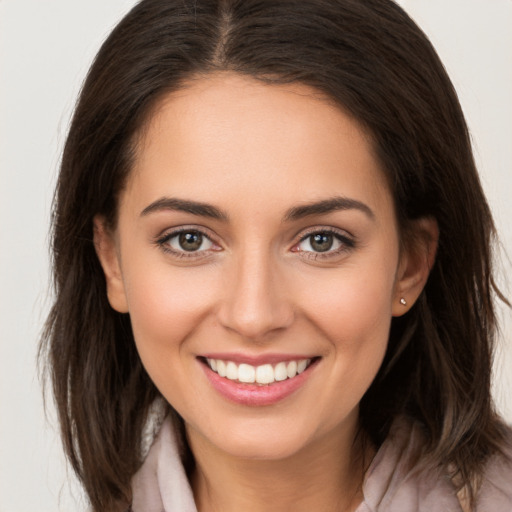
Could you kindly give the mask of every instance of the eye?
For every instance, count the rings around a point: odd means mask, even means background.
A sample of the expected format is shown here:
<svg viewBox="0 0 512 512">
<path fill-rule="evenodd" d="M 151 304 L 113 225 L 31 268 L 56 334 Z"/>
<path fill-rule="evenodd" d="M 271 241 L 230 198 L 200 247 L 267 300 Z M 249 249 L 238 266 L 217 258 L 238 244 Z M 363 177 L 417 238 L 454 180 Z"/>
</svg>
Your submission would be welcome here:
<svg viewBox="0 0 512 512">
<path fill-rule="evenodd" d="M 182 231 L 170 233 L 161 238 L 158 242 L 165 250 L 176 253 L 189 253 L 202 252 L 211 249 L 214 245 L 210 238 L 203 233 L 197 230 L 182 230 Z"/>
<path fill-rule="evenodd" d="M 335 254 L 354 247 L 354 241 L 347 237 L 339 233 L 329 230 L 322 230 L 309 233 L 301 239 L 299 243 L 293 248 L 294 252 L 299 252 L 312 253 L 320 255 L 324 252 L 325 256 Z"/>
<path fill-rule="evenodd" d="M 309 236 L 299 244 L 300 250 L 311 250 L 317 252 L 326 252 L 332 249 L 336 242 L 337 242 L 339 246 L 339 241 L 335 239 L 334 235 L 331 233 L 316 233 Z"/>
</svg>

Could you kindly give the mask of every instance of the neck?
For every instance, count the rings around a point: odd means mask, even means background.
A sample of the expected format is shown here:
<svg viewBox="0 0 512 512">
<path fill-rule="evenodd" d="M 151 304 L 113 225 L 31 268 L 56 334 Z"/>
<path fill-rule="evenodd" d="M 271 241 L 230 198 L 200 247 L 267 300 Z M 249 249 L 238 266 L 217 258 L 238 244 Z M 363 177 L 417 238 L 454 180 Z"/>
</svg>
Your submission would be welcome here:
<svg viewBox="0 0 512 512">
<path fill-rule="evenodd" d="M 354 442 L 356 427 L 355 423 L 353 428 L 339 432 L 330 432 L 323 438 L 303 448 L 298 452 L 284 459 L 270 460 L 258 460 L 235 457 L 220 451 L 206 440 L 188 429 L 187 435 L 196 463 L 191 481 L 198 512 L 229 512 L 243 510 L 247 512 L 268 511 L 270 503 L 274 512 L 288 511 L 303 512 L 314 510 L 329 511 L 354 511 L 362 499 L 362 482 L 366 463 L 372 455 L 368 450 L 363 454 L 361 441 Z"/>
</svg>

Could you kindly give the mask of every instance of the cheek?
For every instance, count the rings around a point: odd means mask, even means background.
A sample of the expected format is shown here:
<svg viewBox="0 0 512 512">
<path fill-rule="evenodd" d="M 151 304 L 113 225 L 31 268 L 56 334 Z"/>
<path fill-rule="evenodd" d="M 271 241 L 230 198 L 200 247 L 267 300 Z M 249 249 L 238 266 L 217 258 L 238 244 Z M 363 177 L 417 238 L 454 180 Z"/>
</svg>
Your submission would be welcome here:
<svg viewBox="0 0 512 512">
<path fill-rule="evenodd" d="M 342 350 L 359 347 L 372 340 L 386 338 L 391 323 L 394 283 L 392 278 L 394 269 L 388 272 L 367 268 L 363 270 L 355 266 L 340 270 L 337 275 L 330 274 L 316 281 L 314 288 L 308 287 L 310 293 L 304 294 L 303 304 L 308 316 L 326 333 L 331 340 L 340 340 L 336 345 L 337 350 Z"/>
<path fill-rule="evenodd" d="M 303 301 L 304 313 L 329 342 L 331 351 L 335 354 L 332 360 L 333 394 L 343 389 L 343 397 L 356 404 L 372 382 L 382 362 L 387 346 L 392 315 L 393 283 L 394 267 L 384 269 L 377 264 L 363 269 L 359 267 L 345 268 L 335 276 L 329 275 L 317 282 L 312 292 L 307 294 Z"/>
<path fill-rule="evenodd" d="M 333 283 L 323 296 L 317 296 L 316 303 L 310 302 L 309 316 L 311 321 L 322 331 L 323 339 L 328 341 L 330 346 L 325 359 L 325 400 L 317 402 L 323 413 L 329 418 L 323 428 L 327 429 L 334 428 L 346 417 L 349 412 L 355 410 L 374 379 L 380 368 L 387 349 L 391 319 L 390 290 L 387 282 L 370 281 L 365 287 L 360 278 L 351 279 L 346 274 L 343 282 Z"/>
<path fill-rule="evenodd" d="M 198 269 L 179 269 L 160 264 L 146 265 L 142 266 L 130 265 L 131 272 L 126 277 L 125 282 L 128 305 L 135 341 L 144 366 L 157 385 L 165 380 L 169 380 L 169 368 L 174 368 L 178 373 L 183 366 L 176 364 L 176 358 L 182 355 L 181 347 L 198 327 L 209 311 L 216 285 Z"/>
</svg>

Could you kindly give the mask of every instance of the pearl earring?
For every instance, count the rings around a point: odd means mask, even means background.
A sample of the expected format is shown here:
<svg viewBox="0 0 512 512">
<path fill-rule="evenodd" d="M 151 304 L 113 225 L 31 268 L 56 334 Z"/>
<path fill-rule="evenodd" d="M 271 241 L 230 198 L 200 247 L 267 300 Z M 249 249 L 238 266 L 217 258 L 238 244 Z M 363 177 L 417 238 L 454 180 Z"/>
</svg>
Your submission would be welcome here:
<svg viewBox="0 0 512 512">
<path fill-rule="evenodd" d="M 400 297 L 400 304 L 402 304 L 404 306 L 408 305 L 407 304 L 407 303 L 406 299 L 402 297 L 401 299 Z"/>
</svg>

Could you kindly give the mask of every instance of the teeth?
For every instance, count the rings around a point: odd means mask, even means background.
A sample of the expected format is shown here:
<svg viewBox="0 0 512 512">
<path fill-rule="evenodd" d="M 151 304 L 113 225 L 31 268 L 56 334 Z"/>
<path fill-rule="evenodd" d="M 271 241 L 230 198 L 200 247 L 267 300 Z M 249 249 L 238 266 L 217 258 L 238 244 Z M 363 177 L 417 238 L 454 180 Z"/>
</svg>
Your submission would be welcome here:
<svg viewBox="0 0 512 512">
<path fill-rule="evenodd" d="M 217 370 L 216 370 L 220 377 L 226 377 L 226 366 L 225 362 L 221 360 L 217 360 L 216 362 Z"/>
<path fill-rule="evenodd" d="M 290 361 L 287 366 L 287 374 L 288 378 L 293 378 L 297 373 L 297 362 L 295 361 Z"/>
<path fill-rule="evenodd" d="M 260 384 L 269 384 L 274 382 L 274 371 L 273 367 L 269 364 L 265 364 L 257 367 L 256 370 L 256 382 Z"/>
<path fill-rule="evenodd" d="M 274 370 L 274 376 L 276 381 L 282 381 L 287 379 L 288 378 L 287 371 L 287 367 L 286 363 L 282 362 L 277 364 Z"/>
<path fill-rule="evenodd" d="M 301 373 L 310 365 L 312 359 L 305 359 L 286 362 L 281 362 L 275 365 L 275 367 L 270 364 L 264 364 L 256 367 L 248 364 L 243 363 L 239 365 L 231 361 L 226 361 L 217 359 L 207 359 L 209 367 L 220 376 L 234 381 L 238 381 L 242 383 L 256 383 L 262 385 L 266 385 L 292 378 Z"/>
<path fill-rule="evenodd" d="M 308 363 L 307 362 L 307 361 L 302 360 L 297 363 L 297 373 L 299 374 L 303 372 L 306 368 Z"/>
<path fill-rule="evenodd" d="M 238 380 L 238 366 L 233 362 L 228 362 L 226 365 L 226 377 L 230 380 Z"/>
<path fill-rule="evenodd" d="M 247 383 L 255 383 L 256 373 L 255 369 L 253 366 L 246 364 L 240 364 L 238 368 L 238 378 L 240 382 Z M 213 362 L 216 360 L 210 360 Z M 212 365 L 212 369 L 214 369 Z"/>
</svg>

